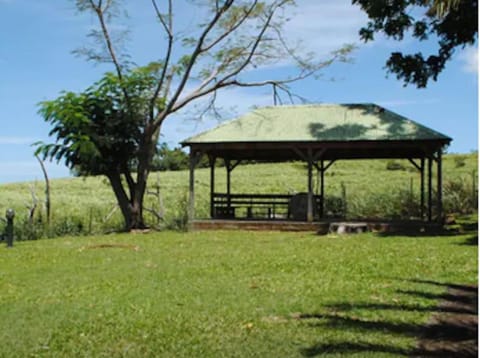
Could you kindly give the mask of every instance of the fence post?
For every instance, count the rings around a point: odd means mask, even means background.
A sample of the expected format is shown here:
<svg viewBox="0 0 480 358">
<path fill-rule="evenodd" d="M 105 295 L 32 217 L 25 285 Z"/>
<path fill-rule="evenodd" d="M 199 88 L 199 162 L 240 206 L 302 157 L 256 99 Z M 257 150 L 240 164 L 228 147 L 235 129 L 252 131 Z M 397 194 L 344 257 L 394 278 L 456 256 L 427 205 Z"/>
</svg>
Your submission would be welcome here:
<svg viewBox="0 0 480 358">
<path fill-rule="evenodd" d="M 5 232 L 6 233 L 6 237 L 7 247 L 13 247 L 13 235 L 14 237 L 13 230 L 13 222 L 15 214 L 15 211 L 12 209 L 7 209 L 6 214 L 7 224 Z"/>
<path fill-rule="evenodd" d="M 343 213 L 345 219 L 347 216 L 347 204 L 346 191 L 346 187 L 344 182 L 341 182 L 341 195 L 343 203 Z"/>
</svg>

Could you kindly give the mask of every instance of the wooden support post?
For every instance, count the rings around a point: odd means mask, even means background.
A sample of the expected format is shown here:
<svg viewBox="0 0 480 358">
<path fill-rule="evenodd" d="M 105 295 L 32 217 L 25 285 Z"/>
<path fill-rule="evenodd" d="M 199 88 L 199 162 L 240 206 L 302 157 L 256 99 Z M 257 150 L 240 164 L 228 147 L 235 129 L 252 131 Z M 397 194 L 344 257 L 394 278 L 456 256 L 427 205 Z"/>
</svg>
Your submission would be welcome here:
<svg viewBox="0 0 480 358">
<path fill-rule="evenodd" d="M 227 173 L 227 184 L 226 182 L 227 188 L 227 208 L 229 214 L 231 211 L 231 167 L 231 163 L 229 159 L 225 159 L 225 165 Z"/>
<path fill-rule="evenodd" d="M 425 214 L 425 182 L 424 178 L 425 166 L 425 158 L 421 158 L 420 171 L 420 176 L 421 174 L 420 183 L 420 216 L 423 221 Z"/>
<path fill-rule="evenodd" d="M 308 186 L 307 207 L 307 222 L 313 222 L 313 192 L 312 173 L 312 169 L 313 165 L 312 160 L 312 153 L 311 149 L 309 149 L 308 154 Z"/>
<path fill-rule="evenodd" d="M 320 190 L 320 198 L 321 202 L 320 209 L 320 218 L 323 218 L 324 216 L 324 202 L 325 204 L 324 197 L 324 176 L 325 170 L 324 165 L 324 161 L 322 158 L 320 166 L 321 179 L 320 182 L 321 187 Z"/>
<path fill-rule="evenodd" d="M 212 219 L 215 217 L 214 197 L 215 187 L 215 166 L 216 158 L 213 156 L 209 156 L 210 172 L 210 215 Z"/>
<path fill-rule="evenodd" d="M 330 160 L 330 163 L 329 161 L 325 167 L 324 165 L 324 171 L 326 172 L 329 168 L 329 167 L 335 163 L 337 159 L 332 159 L 334 160 Z"/>
<path fill-rule="evenodd" d="M 442 194 L 442 150 L 439 150 L 437 154 L 437 220 L 439 223 L 443 223 L 443 215 Z"/>
<path fill-rule="evenodd" d="M 421 170 L 421 168 L 412 158 L 408 158 L 409 162 L 416 168 L 419 170 Z"/>
<path fill-rule="evenodd" d="M 431 222 L 432 220 L 432 157 L 429 157 L 428 160 L 428 194 L 428 221 Z"/>
<path fill-rule="evenodd" d="M 196 152 L 195 154 L 191 148 L 190 152 L 189 161 L 189 197 L 188 216 L 188 220 L 190 224 L 192 223 L 195 217 L 195 203 L 194 180 L 194 174 L 196 162 Z"/>
</svg>

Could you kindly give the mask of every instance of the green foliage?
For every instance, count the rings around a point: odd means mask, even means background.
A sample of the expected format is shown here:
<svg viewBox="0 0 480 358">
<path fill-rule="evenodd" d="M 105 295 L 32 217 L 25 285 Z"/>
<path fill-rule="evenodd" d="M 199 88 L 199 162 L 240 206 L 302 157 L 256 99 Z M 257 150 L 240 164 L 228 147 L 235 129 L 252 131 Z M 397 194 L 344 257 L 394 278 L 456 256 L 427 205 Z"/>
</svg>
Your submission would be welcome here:
<svg viewBox="0 0 480 358">
<path fill-rule="evenodd" d="M 370 41 L 374 39 L 375 33 L 380 33 L 396 40 L 403 40 L 405 35 L 410 35 L 420 41 L 432 38 L 438 42 L 437 52 L 425 57 L 421 52 L 405 55 L 400 52 L 393 52 L 386 63 L 388 71 L 395 74 L 398 79 L 402 79 L 405 84 L 415 84 L 418 88 L 426 87 L 430 79 L 437 80 L 438 76 L 452 56 L 457 48 L 462 48 L 468 45 L 474 45 L 478 36 L 478 1 L 467 0 L 463 1 L 407 0 L 353 0 L 353 4 L 358 4 L 367 14 L 370 20 L 366 26 L 360 30 L 360 35 L 363 40 Z M 447 2 L 449 6 L 445 6 Z"/>
<path fill-rule="evenodd" d="M 141 67 L 121 74 L 106 73 L 101 80 L 80 94 L 70 92 L 64 93 L 57 99 L 41 103 L 39 112 L 53 128 L 50 132 L 56 142 L 49 144 L 37 143 L 36 155 L 41 153 L 45 159 L 63 160 L 73 173 L 80 175 L 106 175 L 110 181 L 123 216 L 126 230 L 145 227 L 142 211 L 145 189 L 149 171 L 149 166 L 159 133 L 152 123 L 155 114 L 163 109 L 165 105 L 164 100 L 153 95 L 157 89 L 157 82 L 161 64 L 152 63 L 145 67 Z M 130 169 L 137 166 L 137 178 L 133 177 Z M 122 185 L 122 178 L 126 181 Z"/>
<path fill-rule="evenodd" d="M 475 212 L 478 208 L 478 189 L 476 185 L 477 178 L 474 172 L 470 177 L 464 176 L 451 180 L 445 181 L 443 185 L 443 198 L 444 210 L 448 213 L 469 214 Z"/>
<path fill-rule="evenodd" d="M 346 204 L 342 197 L 329 195 L 325 196 L 324 208 L 324 212 L 326 217 L 329 218 L 344 218 L 346 215 Z"/>
<path fill-rule="evenodd" d="M 166 232 L 131 236 L 122 234 L 16 243 L 13 249 L 0 248 L 2 308 L 0 317 L 0 357 L 105 357 L 293 357 L 317 350 L 332 356 L 345 356 L 345 347 L 357 347 L 353 355 L 363 357 L 383 357 L 400 351 L 402 356 L 410 356 L 417 343 L 417 334 L 438 309 L 438 297 L 444 295 L 448 284 L 476 284 L 478 276 L 477 245 L 464 245 L 473 234 L 443 237 L 378 237 L 372 234 L 319 236 L 309 233 L 288 233 L 219 231 L 187 233 Z"/>
<path fill-rule="evenodd" d="M 466 162 L 466 157 L 462 155 L 458 155 L 454 157 L 455 166 L 456 168 L 460 168 L 464 166 L 465 166 Z"/>
<path fill-rule="evenodd" d="M 170 149 L 166 143 L 162 143 L 157 149 L 157 151 L 152 161 L 151 170 L 156 171 L 166 171 L 168 170 L 173 171 L 180 170 L 184 170 L 189 168 L 189 158 L 188 154 L 183 151 L 179 148 Z"/>
<path fill-rule="evenodd" d="M 54 220 L 50 225 L 39 220 L 30 221 L 25 218 L 22 218 L 15 220 L 14 229 L 14 239 L 17 241 L 34 240 L 60 237 L 69 235 L 76 236 L 92 234 L 85 225 L 83 217 L 66 217 Z"/>
<path fill-rule="evenodd" d="M 45 224 L 39 221 L 30 222 L 26 219 L 18 219 L 14 221 L 14 241 L 31 240 L 35 240 L 47 237 L 46 233 L 47 229 Z"/>
<path fill-rule="evenodd" d="M 186 231 L 188 227 L 188 193 L 184 192 L 182 195 L 181 193 L 178 203 L 173 210 L 173 213 L 166 219 L 165 224 L 165 228 L 169 230 Z"/>
<path fill-rule="evenodd" d="M 369 195 L 357 196 L 352 197 L 348 203 L 348 208 L 347 217 L 352 218 L 389 219 L 403 219 L 418 218 L 420 215 L 420 206 L 418 198 L 414 193 L 406 189 L 396 189 L 392 188 L 391 190 L 379 192 L 369 191 Z"/>
<path fill-rule="evenodd" d="M 64 92 L 61 96 L 54 100 L 41 102 L 39 112 L 44 118 L 53 127 L 49 134 L 55 138 L 55 143 L 50 144 L 38 143 L 36 154 L 42 154 L 44 158 L 54 159 L 58 162 L 63 159 L 68 167 L 83 175 L 97 175 L 119 170 L 128 167 L 129 163 L 135 160 L 141 143 L 141 136 L 149 115 L 149 96 L 155 85 L 157 67 L 152 64 L 146 67 L 133 70 L 121 79 L 111 73 L 106 73 L 102 79 L 81 93 Z M 158 110 L 164 105 L 160 99 L 157 104 Z"/>
<path fill-rule="evenodd" d="M 176 148 L 170 149 L 167 143 L 161 143 L 157 148 L 156 152 L 152 160 L 151 169 L 153 171 L 170 171 L 187 170 L 189 167 L 189 158 L 188 154 L 184 152 L 180 147 Z M 196 167 L 197 168 L 204 168 L 209 167 L 209 161 L 207 156 L 203 155 L 200 160 Z M 217 161 L 216 166 L 222 166 L 224 165 L 221 161 Z"/>
</svg>

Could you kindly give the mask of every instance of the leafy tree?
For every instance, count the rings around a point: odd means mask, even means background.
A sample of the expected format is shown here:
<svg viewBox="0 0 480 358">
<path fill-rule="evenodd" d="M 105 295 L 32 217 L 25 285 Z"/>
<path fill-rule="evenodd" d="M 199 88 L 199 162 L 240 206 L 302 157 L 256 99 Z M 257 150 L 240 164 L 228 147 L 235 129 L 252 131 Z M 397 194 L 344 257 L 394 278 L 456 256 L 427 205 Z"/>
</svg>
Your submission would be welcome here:
<svg viewBox="0 0 480 358">
<path fill-rule="evenodd" d="M 107 73 L 100 81 L 81 93 L 65 92 L 55 100 L 42 102 L 40 106 L 40 113 L 53 127 L 49 134 L 56 137 L 56 142 L 51 144 L 38 143 L 37 154 L 41 153 L 43 156 L 59 160 L 64 159 L 67 166 L 80 175 L 106 175 L 113 189 L 128 228 L 143 227 L 142 209 L 143 197 L 146 187 L 145 173 L 149 170 L 137 171 L 136 182 L 130 169 L 132 161 L 151 161 L 150 147 L 154 145 L 158 138 L 158 132 L 145 138 L 146 124 L 144 120 L 148 113 L 150 105 L 149 96 L 154 90 L 158 73 L 147 67 L 133 70 L 120 78 L 112 73 Z M 157 100 L 155 106 L 158 111 L 164 107 L 162 100 Z M 124 178 L 127 188 L 121 183 Z"/>
<path fill-rule="evenodd" d="M 189 168 L 189 159 L 187 154 L 179 148 L 170 149 L 166 143 L 162 143 L 157 149 L 156 153 L 152 159 L 151 170 L 156 171 L 169 171 L 184 170 Z"/>
<path fill-rule="evenodd" d="M 455 49 L 475 44 L 478 36 L 478 0 L 352 0 L 353 4 L 358 4 L 367 14 L 370 20 L 366 26 L 360 30 L 360 36 L 366 42 L 374 40 L 374 33 L 381 33 L 396 40 L 402 40 L 407 33 L 420 41 L 424 41 L 433 37 L 438 43 L 437 52 L 427 56 L 419 52 L 412 54 L 404 54 L 400 52 L 392 52 L 386 63 L 387 70 L 396 75 L 398 79 L 403 80 L 405 85 L 413 84 L 420 88 L 426 87 L 430 79 L 436 80 L 443 69 L 454 53 Z"/>
<path fill-rule="evenodd" d="M 108 176 L 124 217 L 126 230 L 145 227 L 143 216 L 143 200 L 161 127 L 166 119 L 199 98 L 208 99 L 204 113 L 215 110 L 216 91 L 230 87 L 275 86 L 276 90 L 289 91 L 289 84 L 316 74 L 335 60 L 345 60 L 353 47 L 346 46 L 334 52 L 324 61 L 316 61 L 314 54 L 301 52 L 299 47 L 290 45 L 283 35 L 282 29 L 289 6 L 294 5 L 294 0 L 189 0 L 188 4 L 197 8 L 198 27 L 193 24 L 187 37 L 175 28 L 175 20 L 183 15 L 175 14 L 174 0 L 162 1 L 163 11 L 156 0 L 151 0 L 152 12 L 159 24 L 159 40 L 163 41 L 161 58 L 144 67 L 133 68 L 127 53 L 122 53 L 119 49 L 126 48 L 110 30 L 111 23 L 120 12 L 121 0 L 76 0 L 77 10 L 95 15 L 100 27 L 89 33 L 101 48 L 83 48 L 75 51 L 89 60 L 112 63 L 115 72 L 108 73 L 99 81 L 82 93 L 65 92 L 56 100 L 43 102 L 40 111 L 46 121 L 52 124 L 56 142 L 51 144 L 40 144 L 37 151 L 52 159 L 65 160 L 67 165 L 82 174 L 102 174 Z M 285 78 L 266 78 L 256 81 L 246 80 L 245 71 L 280 62 L 289 61 L 295 65 L 296 72 Z M 183 2 L 175 0 L 175 6 Z"/>
</svg>

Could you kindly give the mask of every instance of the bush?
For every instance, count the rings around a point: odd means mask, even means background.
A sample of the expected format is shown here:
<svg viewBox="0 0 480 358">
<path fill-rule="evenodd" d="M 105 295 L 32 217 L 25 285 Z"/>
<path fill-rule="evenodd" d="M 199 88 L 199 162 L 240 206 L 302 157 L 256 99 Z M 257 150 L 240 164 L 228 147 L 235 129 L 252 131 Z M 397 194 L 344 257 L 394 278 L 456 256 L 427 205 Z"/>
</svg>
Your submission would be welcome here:
<svg viewBox="0 0 480 358">
<path fill-rule="evenodd" d="M 466 164 L 466 156 L 460 155 L 454 157 L 455 168 L 457 168 L 464 167 Z"/>
<path fill-rule="evenodd" d="M 382 218 L 391 219 L 406 219 L 415 218 L 420 216 L 420 204 L 418 196 L 413 195 L 411 191 L 406 189 L 400 189 L 396 191 L 386 192 L 381 192 L 379 193 L 372 191 L 365 195 L 350 198 L 347 202 L 348 205 L 347 218 L 361 218 L 378 219 Z"/>
<path fill-rule="evenodd" d="M 46 237 L 46 229 L 43 223 L 38 221 L 30 222 L 26 220 L 21 221 L 17 219 L 14 223 L 14 240 L 35 240 Z"/>
<path fill-rule="evenodd" d="M 178 205 L 174 205 L 175 209 L 172 215 L 167 216 L 165 222 L 166 229 L 175 230 L 186 231 L 188 222 L 188 196 L 185 192 L 180 198 Z"/>
<path fill-rule="evenodd" d="M 325 196 L 324 209 L 325 216 L 328 218 L 341 218 L 345 217 L 346 213 L 345 211 L 346 207 L 344 200 L 340 197 L 334 196 Z"/>
<path fill-rule="evenodd" d="M 68 217 L 54 220 L 49 224 L 45 223 L 40 220 L 35 220 L 32 222 L 26 219 L 17 219 L 14 223 L 14 239 L 19 241 L 28 240 L 35 240 L 45 238 L 52 238 L 69 235 L 73 236 L 86 235 L 90 234 L 81 218 L 71 217 Z"/>
<path fill-rule="evenodd" d="M 456 180 L 449 180 L 444 182 L 443 189 L 443 199 L 444 211 L 447 213 L 468 214 L 475 213 L 478 208 L 478 191 L 475 185 L 476 179 L 475 177 L 471 178 L 460 178 Z"/>
<path fill-rule="evenodd" d="M 389 160 L 386 165 L 386 169 L 389 170 L 405 170 L 406 168 L 403 164 L 393 160 Z"/>
<path fill-rule="evenodd" d="M 47 233 L 49 237 L 56 237 L 69 235 L 73 236 L 80 235 L 85 235 L 89 234 L 89 233 L 81 218 L 73 217 L 66 217 L 68 218 L 63 218 L 59 220 L 54 221 L 53 224 L 49 225 Z"/>
<path fill-rule="evenodd" d="M 153 171 L 172 171 L 185 170 L 189 169 L 189 155 L 180 148 L 170 149 L 166 143 L 162 143 L 158 148 L 153 158 L 152 163 L 150 169 Z M 209 160 L 207 156 L 203 155 L 200 159 L 196 166 L 198 168 L 204 168 L 209 167 Z M 216 166 L 223 166 L 222 161 L 217 161 Z"/>
</svg>

